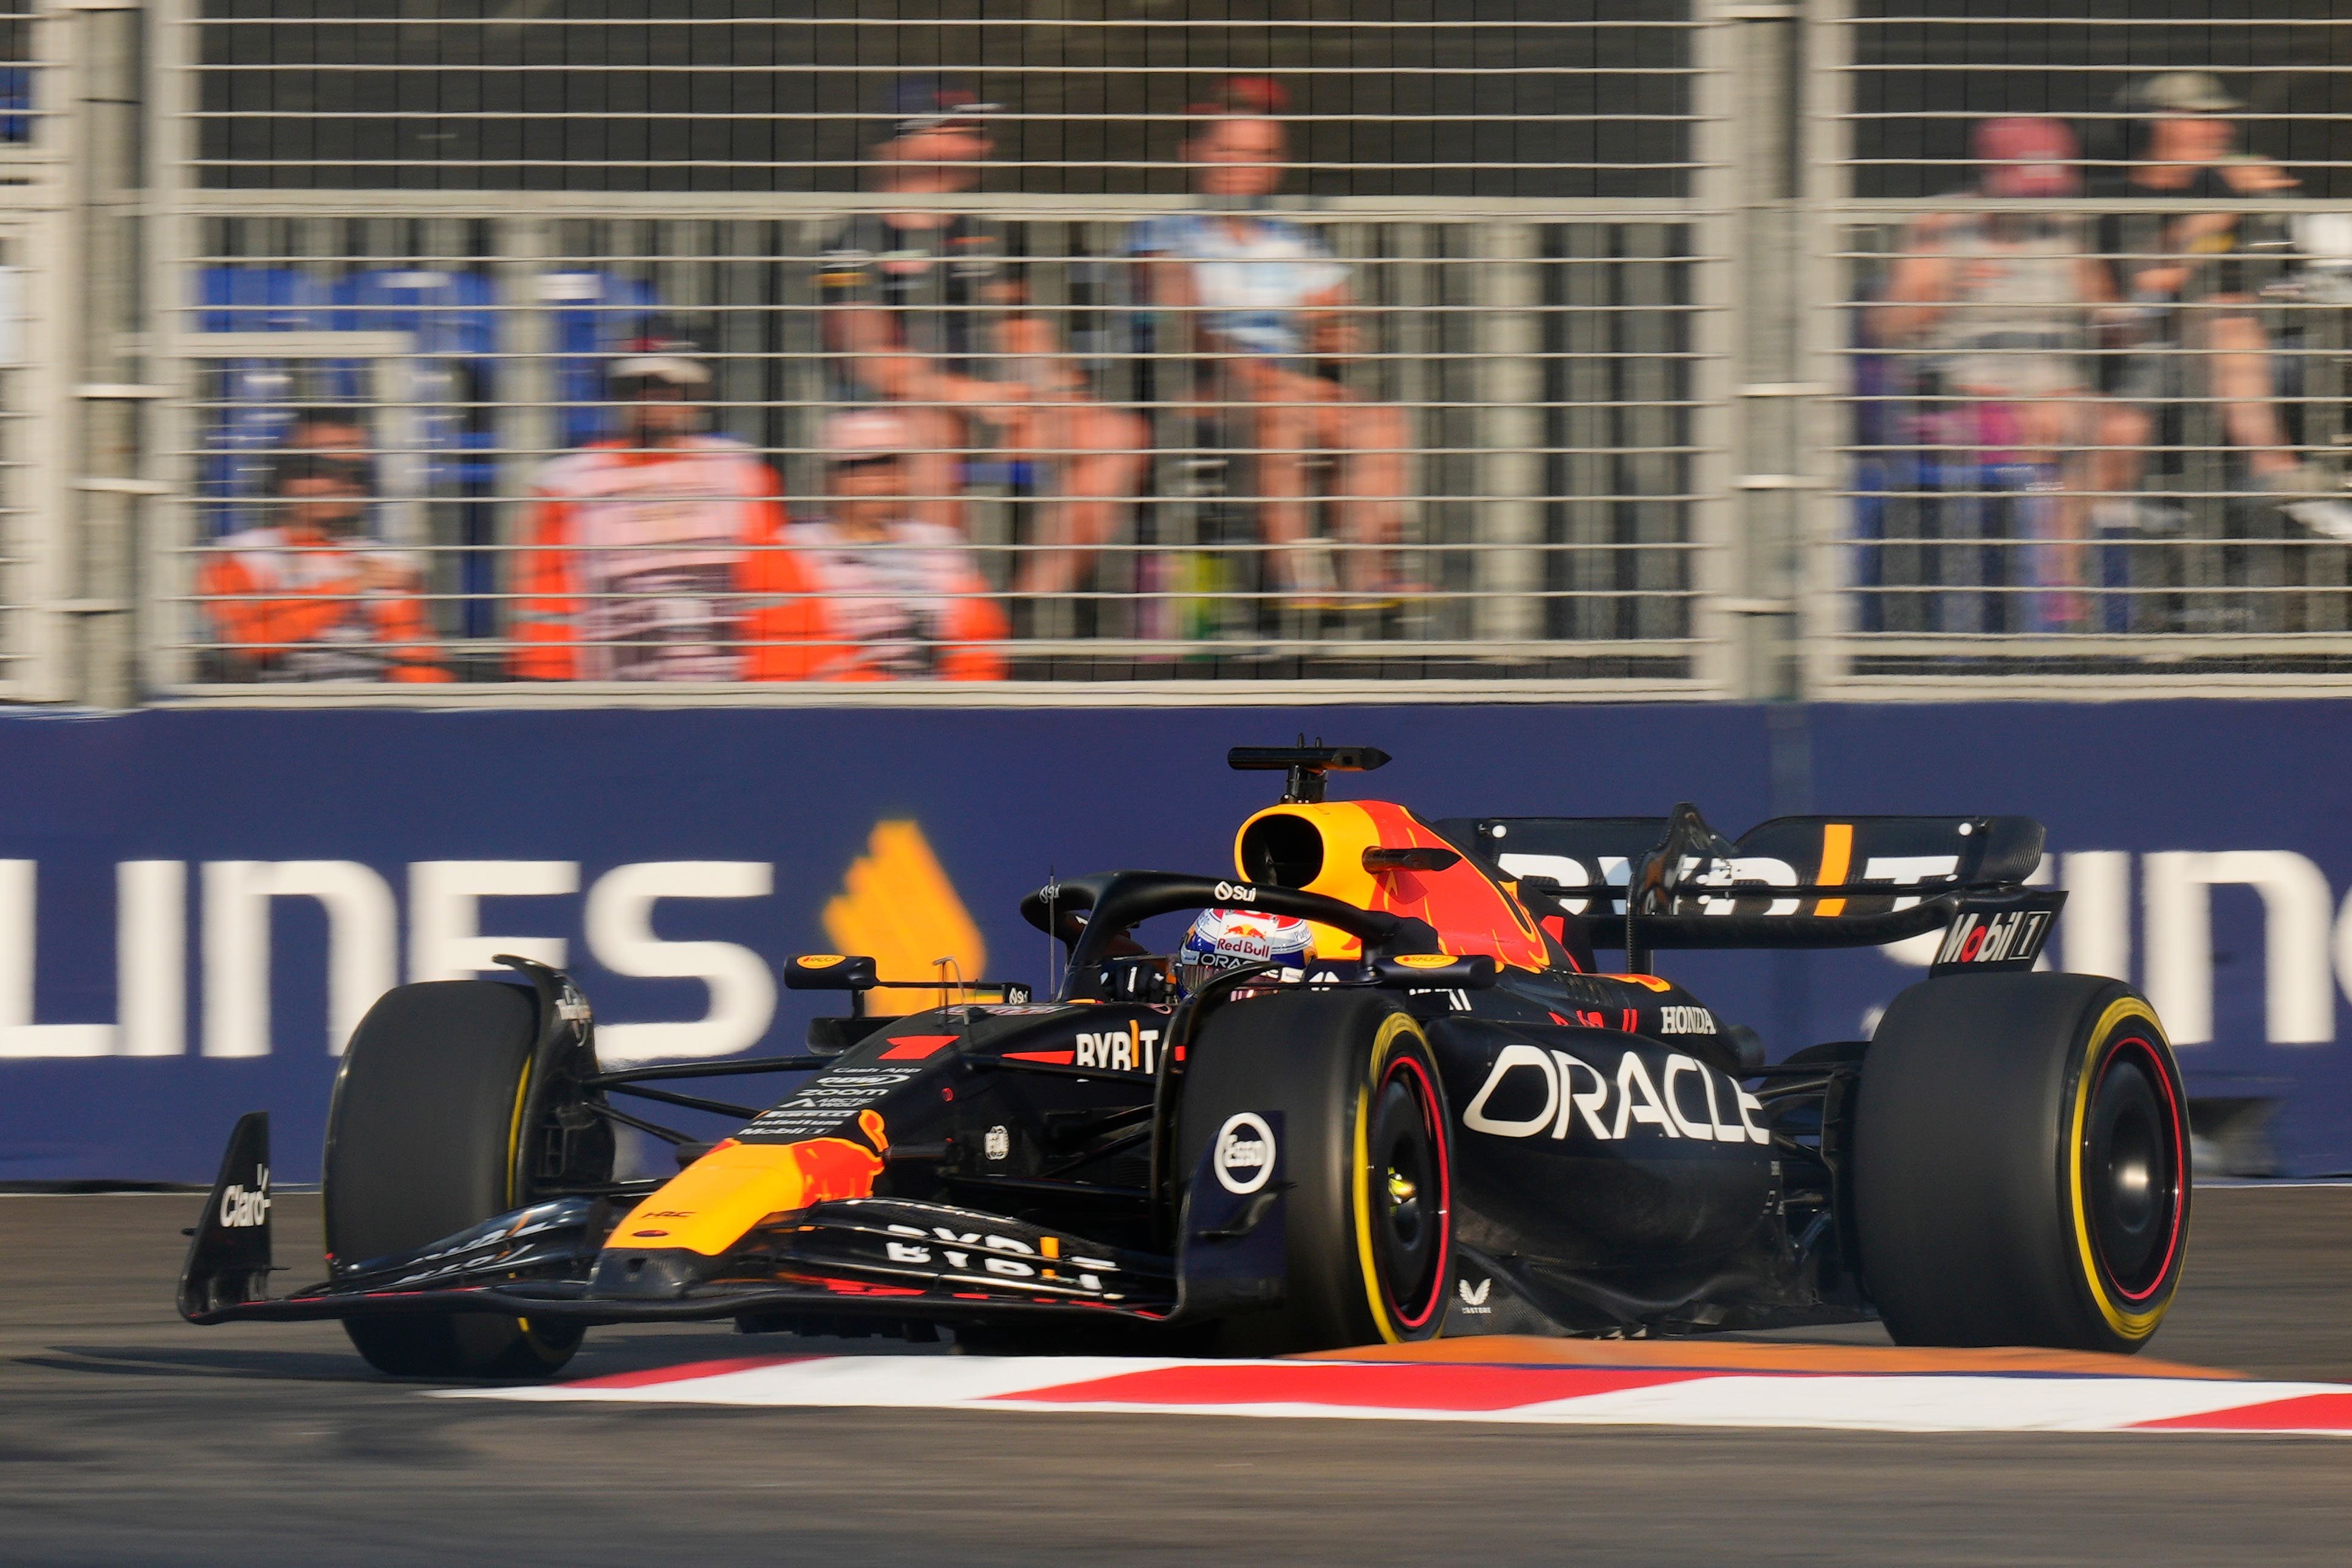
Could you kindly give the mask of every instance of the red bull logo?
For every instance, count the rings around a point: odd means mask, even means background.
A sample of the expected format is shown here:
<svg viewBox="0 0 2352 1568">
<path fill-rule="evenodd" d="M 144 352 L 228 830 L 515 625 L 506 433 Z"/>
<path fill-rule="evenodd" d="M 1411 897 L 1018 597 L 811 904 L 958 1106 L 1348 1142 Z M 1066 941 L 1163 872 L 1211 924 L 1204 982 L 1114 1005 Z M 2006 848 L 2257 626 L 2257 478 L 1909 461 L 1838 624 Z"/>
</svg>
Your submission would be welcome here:
<svg viewBox="0 0 2352 1568">
<path fill-rule="evenodd" d="M 641 1204 L 614 1232 L 611 1246 L 644 1245 L 641 1235 L 657 1237 L 664 1244 L 714 1256 L 727 1249 L 754 1226 L 771 1216 L 794 1212 L 822 1202 L 871 1197 L 889 1145 L 882 1115 L 870 1108 L 857 1112 L 856 1124 L 861 1138 L 825 1136 L 788 1144 L 725 1143 L 715 1148 Z"/>
<path fill-rule="evenodd" d="M 871 1197 L 876 1178 L 884 1168 L 888 1143 L 882 1116 L 871 1108 L 858 1112 L 858 1127 L 867 1142 L 862 1144 L 845 1137 L 824 1137 L 782 1146 L 801 1184 L 799 1201 L 787 1207 L 803 1208 L 824 1201 Z"/>
</svg>

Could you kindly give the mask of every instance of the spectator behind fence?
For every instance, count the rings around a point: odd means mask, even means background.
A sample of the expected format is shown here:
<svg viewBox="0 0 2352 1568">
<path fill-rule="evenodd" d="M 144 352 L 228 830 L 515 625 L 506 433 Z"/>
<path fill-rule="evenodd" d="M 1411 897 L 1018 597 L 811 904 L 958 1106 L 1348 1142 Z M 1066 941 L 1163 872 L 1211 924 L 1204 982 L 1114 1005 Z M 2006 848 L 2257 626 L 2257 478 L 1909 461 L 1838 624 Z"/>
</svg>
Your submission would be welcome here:
<svg viewBox="0 0 2352 1568">
<path fill-rule="evenodd" d="M 2224 438 L 2243 455 L 2249 477 L 2294 521 L 2328 538 L 2352 541 L 2352 504 L 2326 496 L 2333 486 L 2294 449 L 2277 402 L 2271 348 L 2247 283 L 2246 229 L 2256 214 L 2193 211 L 2198 203 L 2282 196 L 2298 183 L 2273 162 L 2232 152 L 2237 129 L 2229 116 L 2242 107 L 2213 75 L 2177 70 L 2143 78 L 2124 90 L 2125 166 L 2101 171 L 2091 193 L 2114 198 L 2176 197 L 2188 212 L 2104 214 L 2099 224 L 2099 248 L 2116 268 L 2117 291 L 2136 308 L 2129 346 L 2114 379 L 2117 395 L 2159 411 L 2199 394 L 2220 402 Z M 2202 374 L 2191 375 L 2191 360 L 2201 361 Z"/>
<path fill-rule="evenodd" d="M 371 443 L 362 417 L 353 410 L 330 405 L 319 405 L 298 411 L 289 422 L 282 444 L 287 449 L 338 455 L 364 462 L 371 456 Z"/>
<path fill-rule="evenodd" d="M 1255 450 L 1261 530 L 1273 549 L 1267 586 L 1303 601 L 1318 601 L 1335 586 L 1327 552 L 1305 547 L 1311 532 L 1310 453 L 1334 453 L 1339 531 L 1348 546 L 1339 587 L 1367 596 L 1412 592 L 1387 547 L 1400 537 L 1406 488 L 1406 424 L 1401 409 L 1370 402 L 1339 381 L 1338 367 L 1361 352 L 1347 267 L 1310 227 L 1244 210 L 1274 195 L 1285 174 L 1286 93 L 1270 78 L 1234 78 L 1189 110 L 1190 130 L 1181 151 L 1205 210 L 1156 217 L 1137 225 L 1125 248 L 1147 260 L 1141 292 L 1147 303 L 1175 317 L 1173 340 L 1156 344 L 1191 366 L 1172 395 L 1199 408 L 1237 403 L 1246 425 L 1244 443 Z"/>
<path fill-rule="evenodd" d="M 1971 195 L 2048 203 L 2050 211 L 1933 214 L 1912 223 L 1881 301 L 1869 314 L 1874 340 L 1882 347 L 1917 350 L 1916 385 L 1929 413 L 1925 437 L 1936 445 L 2011 452 L 2027 463 L 2057 465 L 2060 482 L 2044 531 L 2055 542 L 2034 573 L 2043 586 L 2070 590 L 2085 586 L 2087 520 L 2126 521 L 2153 424 L 2139 408 L 2096 395 L 2097 371 L 2090 355 L 2095 314 L 2113 298 L 2106 269 L 2089 250 L 2085 220 L 2057 204 L 2080 193 L 2079 145 L 2063 121 L 2043 118 L 2005 118 L 1979 122 L 1970 138 L 1979 176 Z M 2080 625 L 2087 606 L 2070 594 L 2045 607 L 2051 629 Z"/>
<path fill-rule="evenodd" d="M 908 452 L 913 516 L 961 529 L 967 457 L 978 452 L 1001 453 L 1028 465 L 1043 495 L 1034 545 L 1024 557 L 1013 584 L 1021 595 L 1064 594 L 1084 584 L 1097 549 L 1116 534 L 1127 502 L 1140 487 L 1150 432 L 1139 417 L 1091 399 L 1078 366 L 1058 349 L 1051 327 L 1026 308 L 1025 280 L 1006 256 L 1005 235 L 986 220 L 930 203 L 904 210 L 859 214 L 826 241 L 820 278 L 835 400 L 854 403 L 880 398 L 901 405 L 913 442 Z M 871 150 L 876 188 L 884 193 L 922 198 L 957 198 L 973 190 L 992 145 L 981 119 L 999 107 L 925 76 L 898 82 L 890 132 Z"/>
<path fill-rule="evenodd" d="M 313 447 L 283 450 L 271 461 L 267 486 L 270 509 L 264 524 L 218 539 L 199 570 L 197 587 L 225 649 L 220 662 L 225 678 L 241 681 L 385 680 L 417 684 L 450 680 L 436 658 L 415 564 L 404 554 L 382 548 L 365 531 L 372 468 L 364 455 Z M 298 417 L 289 436 L 323 427 Z"/>
<path fill-rule="evenodd" d="M 517 677 L 543 680 L 730 681 L 745 674 L 745 643 L 758 632 L 747 623 L 746 578 L 755 549 L 772 542 L 782 521 L 782 484 L 774 470 L 739 440 L 698 432 L 711 376 L 688 342 L 654 338 L 635 343 L 607 368 L 608 389 L 623 424 L 619 434 L 548 463 L 534 479 L 516 568 L 512 669 Z"/>
<path fill-rule="evenodd" d="M 1006 622 L 954 529 L 921 518 L 910 496 L 916 465 L 908 457 L 914 429 L 905 411 L 888 407 L 836 413 L 826 422 L 822 437 L 826 461 L 826 511 L 784 530 L 783 548 L 761 553 L 753 572 L 760 600 L 759 643 L 750 656 L 752 679 L 799 681 L 871 681 L 919 678 L 975 681 L 1003 679 Z"/>
</svg>

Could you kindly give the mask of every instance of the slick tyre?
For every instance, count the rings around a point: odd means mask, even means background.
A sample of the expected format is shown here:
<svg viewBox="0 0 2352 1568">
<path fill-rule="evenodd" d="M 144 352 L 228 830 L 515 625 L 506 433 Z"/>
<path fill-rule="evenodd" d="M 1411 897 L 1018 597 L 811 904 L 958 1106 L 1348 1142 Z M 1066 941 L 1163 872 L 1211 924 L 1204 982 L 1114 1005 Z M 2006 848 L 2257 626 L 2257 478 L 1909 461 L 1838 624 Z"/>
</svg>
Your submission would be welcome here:
<svg viewBox="0 0 2352 1568">
<path fill-rule="evenodd" d="M 1378 995 L 1290 992 L 1226 1003 L 1209 1016 L 1187 1049 L 1173 1167 L 1188 1186 L 1207 1154 L 1234 1128 L 1275 1130 L 1286 1249 L 1286 1299 L 1280 1307 L 1236 1315 L 1221 1324 L 1217 1348 L 1226 1354 L 1269 1354 L 1426 1339 L 1437 1334 L 1454 1286 L 1451 1121 L 1428 1040 L 1416 1021 Z"/>
<path fill-rule="evenodd" d="M 529 1202 L 516 1188 L 519 1141 L 538 1024 L 535 994 L 525 987 L 467 979 L 407 985 L 384 994 L 362 1020 L 341 1061 L 331 1106 L 321 1182 L 329 1261 L 349 1264 L 412 1249 Z M 538 1378 L 560 1368 L 579 1346 L 583 1330 L 489 1312 L 347 1318 L 343 1325 L 359 1353 L 376 1369 L 397 1376 Z"/>
<path fill-rule="evenodd" d="M 1864 1284 L 1898 1343 L 1943 1345 L 2026 1344 L 2099 1352 L 2135 1353 L 2154 1334 L 2176 1291 L 2185 1248 L 2190 1196 L 2187 1103 L 2177 1064 L 2153 1008 L 2126 985 L 2093 976 L 2021 973 L 1931 978 L 1903 992 L 1887 1010 L 1864 1057 L 1853 1131 L 1853 1199 Z"/>
</svg>

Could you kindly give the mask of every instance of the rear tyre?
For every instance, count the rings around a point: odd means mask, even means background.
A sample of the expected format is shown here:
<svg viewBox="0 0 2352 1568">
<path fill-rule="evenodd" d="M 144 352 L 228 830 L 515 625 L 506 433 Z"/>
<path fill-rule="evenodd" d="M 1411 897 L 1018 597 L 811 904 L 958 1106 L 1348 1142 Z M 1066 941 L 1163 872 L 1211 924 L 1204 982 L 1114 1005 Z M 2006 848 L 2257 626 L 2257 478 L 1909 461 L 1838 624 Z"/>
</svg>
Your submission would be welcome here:
<svg viewBox="0 0 2352 1568">
<path fill-rule="evenodd" d="M 356 1030 L 338 1075 L 330 1113 L 322 1188 L 329 1262 L 348 1265 L 410 1250 L 531 1201 L 517 1188 L 520 1139 L 538 1025 L 536 995 L 527 988 L 488 981 L 423 982 L 396 988 L 380 998 Z M 408 1376 L 541 1377 L 561 1368 L 581 1343 L 583 1329 L 490 1312 L 350 1318 L 343 1324 L 359 1354 L 383 1373 Z"/>
<path fill-rule="evenodd" d="M 1931 978 L 1905 991 L 1886 1011 L 1864 1061 L 1854 1132 L 1855 1228 L 1865 1286 L 1898 1343 L 1952 1345 L 2030 1344 L 2092 1351 L 2134 1353 L 2156 1332 L 2176 1291 L 2185 1248 L 2190 1193 L 2187 1102 L 2174 1057 L 2151 1006 L 2123 983 L 2096 977 L 2026 973 Z"/>
<path fill-rule="evenodd" d="M 1285 1178 L 1286 1302 L 1277 1309 L 1235 1317 L 1222 1324 L 1217 1347 L 1227 1354 L 1268 1354 L 1434 1338 L 1453 1288 L 1450 1117 L 1428 1041 L 1419 1024 L 1384 998 L 1360 993 L 1287 992 L 1224 1005 L 1210 1015 L 1188 1049 L 1177 1134 L 1177 1172 L 1186 1180 L 1233 1117 L 1249 1113 L 1280 1127 L 1280 1161 Z"/>
</svg>

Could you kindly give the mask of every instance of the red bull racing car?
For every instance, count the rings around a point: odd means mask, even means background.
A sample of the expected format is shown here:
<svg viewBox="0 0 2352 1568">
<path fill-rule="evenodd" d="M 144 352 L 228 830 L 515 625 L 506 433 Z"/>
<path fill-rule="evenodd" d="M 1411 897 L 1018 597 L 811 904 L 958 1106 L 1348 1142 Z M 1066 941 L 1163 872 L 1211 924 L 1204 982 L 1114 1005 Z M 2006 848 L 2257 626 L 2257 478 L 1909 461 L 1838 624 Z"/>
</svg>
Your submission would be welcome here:
<svg viewBox="0 0 2352 1568">
<path fill-rule="evenodd" d="M 2033 969 L 2064 894 L 2031 886 L 2043 832 L 2025 818 L 1782 817 L 1727 841 L 1686 805 L 1664 818 L 1423 820 L 1398 804 L 1326 800 L 1326 775 L 1385 763 L 1370 747 L 1237 748 L 1233 765 L 1286 771 L 1283 799 L 1241 824 L 1231 876 L 1129 871 L 1055 882 L 1024 900 L 1024 915 L 1061 942 L 1066 969 L 1042 999 L 1015 985 L 894 986 L 857 955 L 798 957 L 787 983 L 846 995 L 846 1013 L 813 1023 L 807 1055 L 609 1069 L 598 1063 L 591 1009 L 563 974 L 516 958 L 520 980 L 410 984 L 376 1003 L 341 1060 L 324 1150 L 325 1280 L 272 1298 L 267 1117 L 241 1120 L 192 1243 L 178 1304 L 190 1322 L 335 1317 L 375 1367 L 418 1375 L 544 1375 L 596 1324 L 719 1319 L 749 1333 L 955 1334 L 969 1343 L 1275 1354 L 1465 1333 L 1668 1334 L 1880 1317 L 1898 1342 L 2137 1350 L 2157 1328 L 2179 1279 L 2190 1194 L 2186 1102 L 2170 1048 L 2148 1003 L 2119 981 Z M 1770 1063 L 1733 1018 L 1650 971 L 1663 949 L 1872 946 L 1942 931 L 1930 975 L 1893 999 L 1870 1040 L 1822 1042 Z M 672 1143 L 680 1168 L 666 1179 L 615 1176 L 617 1127 Z M 807 1074 L 764 1109 L 711 1097 L 714 1079 Z M 738 1130 L 708 1145 L 656 1119 L 677 1109 L 726 1115 Z M 913 988 L 941 1004 L 896 1014 L 883 1002 Z"/>
</svg>

